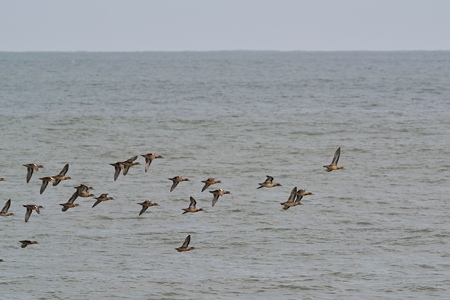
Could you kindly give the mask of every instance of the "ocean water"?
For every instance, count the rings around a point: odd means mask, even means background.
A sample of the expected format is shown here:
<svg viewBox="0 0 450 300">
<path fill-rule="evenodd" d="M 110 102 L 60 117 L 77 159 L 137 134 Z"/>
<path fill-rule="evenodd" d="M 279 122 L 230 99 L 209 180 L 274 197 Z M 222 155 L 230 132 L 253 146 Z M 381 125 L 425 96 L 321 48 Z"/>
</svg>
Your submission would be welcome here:
<svg viewBox="0 0 450 300">
<path fill-rule="evenodd" d="M 0 218 L 0 291 L 3 299 L 274 299 L 445 299 L 450 291 L 450 184 L 450 52 L 230 52 L 57 53 L 0 53 L 0 176 L 7 180 L 0 183 L 0 206 L 11 198 L 13 216 Z M 93 198 L 77 198 L 80 206 L 61 213 L 60 203 L 66 202 L 80 183 L 94 187 L 93 194 L 109 193 L 114 199 L 92 208 Z M 144 173 L 143 156 L 136 160 L 142 163 L 114 181 L 112 163 L 154 151 L 165 158 L 153 161 L 148 173 Z M 284 211 L 279 203 L 286 201 L 295 185 L 314 194 L 303 198 L 303 205 Z M 70 165 L 68 173 L 71 179 L 47 188 L 40 196 L 41 177 L 58 174 L 66 162 Z M 330 163 L 338 146 L 342 149 L 339 164 L 345 166 L 344 170 L 325 172 L 322 166 Z M 45 206 L 40 215 L 33 213 L 28 223 L 24 223 L 25 203 Z M 181 215 L 191 195 L 205 211 Z M 26 183 L 26 168 L 21 165 L 33 162 L 45 165 Z M 231 192 L 211 207 L 212 189 L 222 188 Z M 272 175 L 281 187 L 256 189 L 267 175 Z M 201 193 L 202 180 L 212 176 L 223 182 Z M 138 201 L 155 200 L 160 206 L 150 208 L 140 217 Z M 175 251 L 190 233 L 194 250 L 182 253 Z M 177 175 L 190 178 L 171 192 L 169 178 Z M 22 249 L 18 241 L 24 238 L 40 242 Z"/>
</svg>

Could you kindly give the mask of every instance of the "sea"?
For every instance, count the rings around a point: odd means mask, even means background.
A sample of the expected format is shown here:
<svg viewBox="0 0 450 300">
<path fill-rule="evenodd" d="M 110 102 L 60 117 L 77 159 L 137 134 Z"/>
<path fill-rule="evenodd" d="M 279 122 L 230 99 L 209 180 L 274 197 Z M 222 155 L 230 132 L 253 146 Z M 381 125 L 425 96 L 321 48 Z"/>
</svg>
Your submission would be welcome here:
<svg viewBox="0 0 450 300">
<path fill-rule="evenodd" d="M 0 178 L 0 208 L 11 198 L 10 216 L 0 218 L 0 299 L 393 299 L 448 299 L 450 284 L 450 51 L 347 52 L 209 51 L 196 52 L 0 52 Z M 105 192 L 114 199 L 92 207 L 96 199 L 79 197 L 75 202 L 80 205 L 62 213 L 60 204 L 66 202 L 81 183 L 92 187 L 96 197 Z M 43 177 L 56 175 L 69 163 L 68 179 L 39 193 Z M 280 203 L 287 201 L 294 187 L 312 192 L 296 206 L 284 211 Z M 114 163 L 134 157 L 140 163 L 114 181 Z M 323 166 L 330 164 L 337 149 L 342 149 L 338 165 L 345 169 L 327 172 Z M 29 221 L 24 223 L 25 204 L 43 205 L 40 214 L 33 212 Z M 27 163 L 45 165 L 26 183 Z M 161 154 L 145 173 L 143 153 Z M 182 214 L 193 196 L 201 212 Z M 176 252 L 189 234 L 194 249 L 187 252 Z M 212 207 L 213 189 L 230 190 Z M 281 186 L 257 189 L 271 175 Z M 211 176 L 222 182 L 202 191 L 203 181 Z M 170 193 L 173 176 L 189 178 Z M 159 203 L 139 216 L 143 200 Z M 39 242 L 21 249 L 21 239 Z"/>
</svg>

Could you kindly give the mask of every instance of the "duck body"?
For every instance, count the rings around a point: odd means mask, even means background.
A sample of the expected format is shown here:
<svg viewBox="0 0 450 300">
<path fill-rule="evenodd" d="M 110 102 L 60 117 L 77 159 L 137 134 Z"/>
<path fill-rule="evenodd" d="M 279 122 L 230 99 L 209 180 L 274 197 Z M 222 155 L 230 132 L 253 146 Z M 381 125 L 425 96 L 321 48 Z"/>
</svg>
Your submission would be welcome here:
<svg viewBox="0 0 450 300">
<path fill-rule="evenodd" d="M 204 184 L 204 185 L 201 191 L 202 192 L 208 188 L 210 186 L 214 184 L 216 184 L 223 183 L 219 180 L 215 180 L 217 179 L 211 177 L 207 179 L 202 181 Z"/>
<path fill-rule="evenodd" d="M 196 208 L 196 201 L 191 195 L 190 200 L 190 204 L 188 208 L 182 209 L 184 212 L 181 214 L 190 213 L 188 212 L 193 213 L 198 212 L 204 210 L 201 208 Z"/>
<path fill-rule="evenodd" d="M 332 172 L 330 171 L 344 169 L 344 167 L 343 166 L 339 166 L 337 165 L 340 157 L 340 153 L 341 149 L 340 146 L 335 152 L 334 156 L 330 165 L 326 165 L 322 166 L 326 169 L 327 172 Z"/>
<path fill-rule="evenodd" d="M 22 206 L 26 208 L 25 221 L 26 222 L 28 222 L 29 219 L 33 210 L 40 214 L 40 209 L 44 208 L 43 206 L 31 204 L 27 204 L 29 205 L 24 205 Z"/>
<path fill-rule="evenodd" d="M 272 176 L 266 175 L 266 179 L 263 183 L 259 183 L 260 186 L 256 189 L 264 188 L 262 187 L 270 188 L 278 186 L 282 186 L 281 184 L 273 182 L 274 178 Z"/>
<path fill-rule="evenodd" d="M 214 206 L 218 200 L 220 196 L 222 196 L 226 194 L 231 194 L 231 192 L 223 190 L 224 189 L 216 189 L 218 190 L 210 191 L 214 196 L 213 195 L 212 206 L 213 208 Z"/>
<path fill-rule="evenodd" d="M 189 251 L 195 249 L 194 247 L 189 247 L 190 239 L 191 241 L 191 237 L 189 234 L 185 239 L 185 240 L 181 247 L 175 248 L 178 252 L 184 252 Z"/>
<path fill-rule="evenodd" d="M 146 153 L 148 154 L 140 155 L 145 158 L 145 172 L 148 172 L 149 169 L 151 164 L 154 159 L 163 158 L 162 156 L 155 153 Z"/>
<path fill-rule="evenodd" d="M 99 203 L 111 200 L 115 200 L 114 199 L 113 197 L 109 197 L 107 192 L 103 194 L 102 193 L 99 197 L 95 198 L 94 199 L 98 200 L 93 204 L 92 208 L 93 208 L 99 204 Z"/>
<path fill-rule="evenodd" d="M 172 178 L 167 178 L 173 182 L 171 188 L 170 187 L 170 192 L 171 192 L 176 188 L 179 183 L 185 181 L 189 181 L 189 179 L 187 178 L 185 178 L 181 176 L 176 176 Z"/>
<path fill-rule="evenodd" d="M 21 248 L 24 248 L 28 246 L 29 245 L 34 244 L 38 244 L 38 242 L 36 241 L 27 240 L 18 241 L 21 243 Z"/>
<path fill-rule="evenodd" d="M 147 200 L 141 203 L 137 203 L 139 204 L 143 207 L 142 208 L 139 214 L 139 216 L 143 214 L 149 207 L 154 206 L 159 206 L 159 204 L 157 203 L 155 203 L 150 200 Z"/>
</svg>

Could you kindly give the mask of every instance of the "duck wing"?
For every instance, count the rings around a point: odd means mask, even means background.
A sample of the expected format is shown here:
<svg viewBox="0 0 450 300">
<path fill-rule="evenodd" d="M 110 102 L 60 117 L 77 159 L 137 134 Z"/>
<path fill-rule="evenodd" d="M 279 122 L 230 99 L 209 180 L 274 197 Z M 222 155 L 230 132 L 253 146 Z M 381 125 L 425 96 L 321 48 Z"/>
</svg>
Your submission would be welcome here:
<svg viewBox="0 0 450 300">
<path fill-rule="evenodd" d="M 182 248 L 187 248 L 189 244 L 191 239 L 190 235 L 188 235 L 185 240 L 181 247 Z"/>
<path fill-rule="evenodd" d="M 64 176 L 67 172 L 69 169 L 69 164 L 66 164 L 58 175 Z"/>
<path fill-rule="evenodd" d="M 31 215 L 32 211 L 32 209 L 28 207 L 27 206 L 27 210 L 25 216 L 25 222 L 29 222 L 28 221 Z"/>
<path fill-rule="evenodd" d="M 337 165 L 338 162 L 340 157 L 340 152 L 341 148 L 339 147 L 336 151 L 333 158 L 331 165 Z"/>
<path fill-rule="evenodd" d="M 9 209 L 11 204 L 11 199 L 9 199 L 5 204 L 1 211 L 1 213 L 5 213 L 8 212 Z"/>
</svg>

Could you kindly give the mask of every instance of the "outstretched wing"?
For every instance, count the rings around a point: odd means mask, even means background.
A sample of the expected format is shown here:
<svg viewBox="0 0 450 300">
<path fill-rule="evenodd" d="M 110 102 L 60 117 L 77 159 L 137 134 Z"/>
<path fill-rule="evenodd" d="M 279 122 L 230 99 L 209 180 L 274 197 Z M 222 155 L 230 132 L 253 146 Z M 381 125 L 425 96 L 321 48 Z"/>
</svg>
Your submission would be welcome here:
<svg viewBox="0 0 450 300">
<path fill-rule="evenodd" d="M 141 215 L 147 210 L 148 206 L 143 205 L 141 210 L 139 214 L 139 217 Z"/>
<path fill-rule="evenodd" d="M 131 163 L 134 162 L 137 158 L 137 156 L 134 156 L 129 159 L 125 161 Z"/>
<path fill-rule="evenodd" d="M 170 193 L 171 192 L 175 189 L 179 182 L 174 180 L 172 185 L 170 189 Z"/>
<path fill-rule="evenodd" d="M 59 175 L 64 176 L 67 172 L 69 168 L 69 164 L 66 164 L 63 168 L 59 174 Z"/>
<path fill-rule="evenodd" d="M 266 175 L 267 178 L 266 179 L 264 183 L 272 183 L 274 179 L 272 176 Z"/>
<path fill-rule="evenodd" d="M 11 199 L 9 199 L 5 204 L 1 211 L 3 213 L 9 212 L 7 211 L 9 210 L 11 203 Z"/>
<path fill-rule="evenodd" d="M 50 181 L 44 180 L 43 180 L 40 190 L 40 194 L 42 194 L 45 190 L 49 182 Z"/>
<path fill-rule="evenodd" d="M 182 248 L 187 248 L 190 242 L 191 237 L 189 236 L 191 235 L 188 235 L 185 240 L 181 247 Z"/>
<path fill-rule="evenodd" d="M 297 195 L 297 187 L 294 187 L 291 192 L 287 202 L 295 202 Z"/>
<path fill-rule="evenodd" d="M 212 207 L 214 207 L 214 206 L 218 200 L 219 198 L 219 194 L 214 194 L 214 196 L 212 202 Z"/>
<path fill-rule="evenodd" d="M 29 222 L 28 221 L 31 215 L 32 211 L 32 209 L 28 207 L 27 206 L 27 210 L 25 216 L 25 222 Z"/>
<path fill-rule="evenodd" d="M 191 195 L 190 199 L 190 203 L 189 208 L 195 208 L 196 206 L 196 201 Z"/>
<path fill-rule="evenodd" d="M 340 148 L 341 150 L 340 146 L 336 151 L 333 158 L 331 165 L 337 165 L 337 164 L 339 160 L 340 154 Z"/>
<path fill-rule="evenodd" d="M 28 166 L 27 167 L 27 172 L 26 181 L 28 184 L 33 174 L 33 168 Z"/>
</svg>

